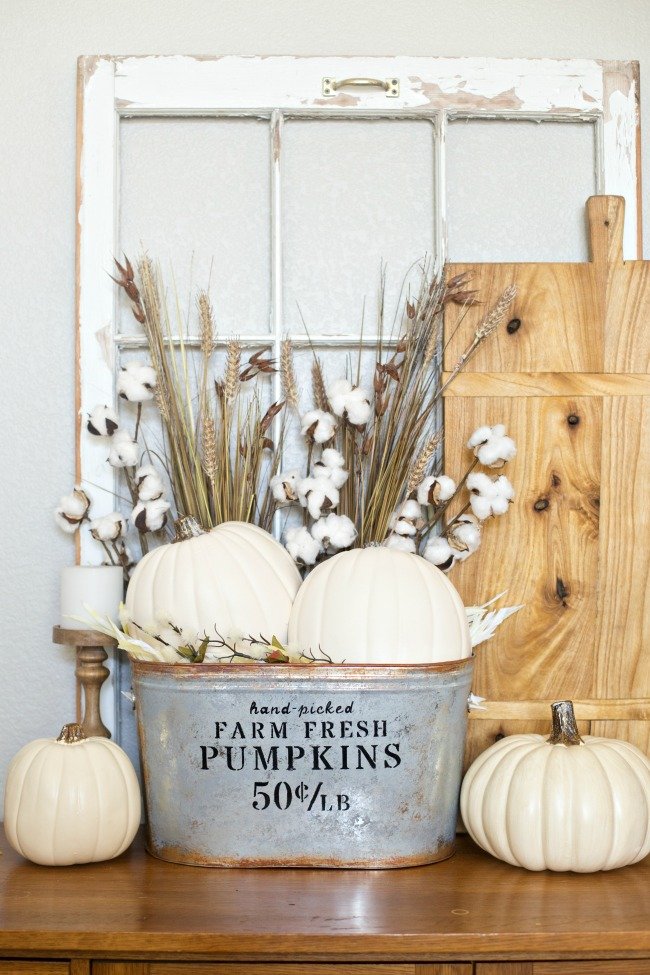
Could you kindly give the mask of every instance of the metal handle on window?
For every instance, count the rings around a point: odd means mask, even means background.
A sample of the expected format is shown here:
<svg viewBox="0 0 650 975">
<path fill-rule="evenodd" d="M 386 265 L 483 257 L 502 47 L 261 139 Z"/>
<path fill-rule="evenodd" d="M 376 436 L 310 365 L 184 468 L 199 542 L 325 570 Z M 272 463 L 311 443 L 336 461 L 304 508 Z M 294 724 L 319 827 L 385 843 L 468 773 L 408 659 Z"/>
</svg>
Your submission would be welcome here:
<svg viewBox="0 0 650 975">
<path fill-rule="evenodd" d="M 399 97 L 399 79 L 396 78 L 384 79 L 385 80 L 366 77 L 355 77 L 338 80 L 326 77 L 322 81 L 322 95 L 328 97 L 334 96 L 341 88 L 348 86 L 363 87 L 380 87 L 385 91 L 387 97 Z"/>
</svg>

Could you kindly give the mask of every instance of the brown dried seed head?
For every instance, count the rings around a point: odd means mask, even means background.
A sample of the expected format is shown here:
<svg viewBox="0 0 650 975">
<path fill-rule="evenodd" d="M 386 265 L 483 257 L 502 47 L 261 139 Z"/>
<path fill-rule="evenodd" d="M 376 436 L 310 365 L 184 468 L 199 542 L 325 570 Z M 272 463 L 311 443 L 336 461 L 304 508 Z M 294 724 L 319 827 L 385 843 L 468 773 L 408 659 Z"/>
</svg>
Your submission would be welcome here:
<svg viewBox="0 0 650 975">
<path fill-rule="evenodd" d="M 428 466 L 433 458 L 442 438 L 442 431 L 438 431 L 428 439 L 422 448 L 412 467 L 407 486 L 408 493 L 412 492 L 422 481 Z"/>
<path fill-rule="evenodd" d="M 320 363 L 317 358 L 312 365 L 312 385 L 315 407 L 323 411 L 329 412 L 329 402 L 327 396 L 324 379 Z"/>
<path fill-rule="evenodd" d="M 263 433 L 267 431 L 271 425 L 274 417 L 278 415 L 284 406 L 284 401 L 280 401 L 272 404 L 271 405 L 266 412 L 260 423 L 260 429 Z"/>
<path fill-rule="evenodd" d="M 226 402 L 230 402 L 235 397 L 238 388 L 242 346 L 240 341 L 236 339 L 230 339 L 227 344 L 226 369 L 223 384 L 223 397 Z"/>
<path fill-rule="evenodd" d="M 203 423 L 202 437 L 203 455 L 203 467 L 207 477 L 211 482 L 215 482 L 217 471 L 217 458 L 218 454 L 217 449 L 215 420 L 210 412 L 205 417 Z"/>
<path fill-rule="evenodd" d="M 293 350 L 290 340 L 284 339 L 281 344 L 280 366 L 282 386 L 287 404 L 298 413 L 299 411 L 299 404 L 298 385 L 296 380 L 293 359 Z"/>
<path fill-rule="evenodd" d="M 212 306 L 207 292 L 201 291 L 198 295 L 197 302 L 199 313 L 200 326 L 201 348 L 202 353 L 205 358 L 209 358 L 213 352 L 214 346 L 214 322 Z"/>
<path fill-rule="evenodd" d="M 476 330 L 475 335 L 477 340 L 482 341 L 494 332 L 503 319 L 505 313 L 517 294 L 517 289 L 515 285 L 510 285 L 501 295 L 496 303 L 486 317 L 479 324 Z"/>
</svg>

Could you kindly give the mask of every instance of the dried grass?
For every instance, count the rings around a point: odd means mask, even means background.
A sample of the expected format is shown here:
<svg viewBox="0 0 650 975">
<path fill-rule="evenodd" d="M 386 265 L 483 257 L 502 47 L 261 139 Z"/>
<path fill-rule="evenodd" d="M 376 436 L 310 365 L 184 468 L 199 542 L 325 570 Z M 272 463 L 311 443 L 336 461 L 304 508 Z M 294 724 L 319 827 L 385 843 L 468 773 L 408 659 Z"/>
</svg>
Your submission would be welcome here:
<svg viewBox="0 0 650 975">
<path fill-rule="evenodd" d="M 227 343 L 225 373 L 219 382 L 212 380 L 215 342 L 214 316 L 208 293 L 200 290 L 196 299 L 200 341 L 200 370 L 192 363 L 184 337 L 186 324 L 179 319 L 178 302 L 174 302 L 175 322 L 168 305 L 159 270 L 145 255 L 138 263 L 138 284 L 130 261 L 117 265 L 120 276 L 114 278 L 130 299 L 135 319 L 143 326 L 151 362 L 157 373 L 156 403 L 162 422 L 164 443 L 160 452 L 168 474 L 178 517 L 193 515 L 205 529 L 227 520 L 252 521 L 269 529 L 273 513 L 266 499 L 266 481 L 276 470 L 278 452 L 267 432 L 273 420 L 282 438 L 282 419 L 277 420 L 284 404 L 275 404 L 263 414 L 260 391 L 255 380 L 243 397 L 241 374 L 242 344 L 235 337 Z M 249 360 L 250 380 L 273 371 L 273 364 L 258 353 Z M 170 338 L 175 334 L 181 339 L 175 347 Z"/>
<path fill-rule="evenodd" d="M 468 289 L 468 275 L 460 275 L 445 283 L 442 278 L 433 277 L 422 267 L 417 295 L 403 300 L 399 342 L 390 355 L 384 354 L 384 339 L 380 338 L 377 348 L 373 385 L 374 409 L 370 422 L 360 431 L 345 420 L 339 424 L 335 445 L 343 453 L 350 476 L 341 491 L 337 511 L 350 517 L 358 528 L 358 546 L 385 539 L 391 514 L 413 491 L 435 463 L 442 436 L 441 398 L 444 391 L 484 342 L 494 333 L 516 293 L 514 287 L 508 288 L 481 322 L 449 377 L 443 381 L 442 367 L 444 307 L 451 301 L 462 305 L 461 321 L 470 306 L 476 303 L 476 292 Z M 316 357 L 312 371 L 314 403 L 318 409 L 329 409 L 321 364 Z M 356 366 L 352 364 L 348 378 L 358 384 L 363 348 L 359 342 Z M 380 337 L 384 331 L 380 320 Z"/>
</svg>

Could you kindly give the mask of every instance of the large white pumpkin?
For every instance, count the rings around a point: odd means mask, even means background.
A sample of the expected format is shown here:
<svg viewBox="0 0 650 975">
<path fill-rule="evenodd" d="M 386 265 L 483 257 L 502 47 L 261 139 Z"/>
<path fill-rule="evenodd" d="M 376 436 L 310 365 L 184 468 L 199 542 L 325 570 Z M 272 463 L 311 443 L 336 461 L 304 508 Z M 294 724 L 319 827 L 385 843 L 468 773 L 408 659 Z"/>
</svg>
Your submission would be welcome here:
<svg viewBox="0 0 650 975">
<path fill-rule="evenodd" d="M 570 701 L 553 704 L 553 733 L 550 738 L 535 734 L 522 734 L 505 737 L 483 752 L 469 768 L 461 789 L 461 814 L 468 832 L 479 846 L 503 861 L 535 871 L 542 870 L 588 872 L 613 869 L 637 862 L 650 854 L 650 761 L 640 750 L 627 742 L 591 736 L 579 737 Z"/>
<path fill-rule="evenodd" d="M 127 614 L 138 626 L 155 631 L 168 621 L 183 630 L 214 635 L 215 629 L 223 638 L 241 633 L 254 636 L 276 637 L 281 641 L 286 640 L 290 611 L 301 581 L 299 572 L 286 550 L 263 529 L 244 522 L 225 522 L 208 533 L 194 527 L 195 534 L 151 551 L 137 564 L 128 587 L 126 599 Z"/>
<path fill-rule="evenodd" d="M 141 806 L 140 790 L 133 766 L 124 751 L 108 739 L 96 737 L 86 738 L 78 725 L 66 725 L 58 739 L 38 739 L 23 747 L 10 763 L 5 788 L 4 821 L 7 840 L 18 853 L 38 864 L 53 866 L 98 862 L 119 856 L 131 843 L 140 824 Z"/>
<path fill-rule="evenodd" d="M 379 546 L 341 552 L 318 566 L 305 580 L 294 603 L 289 624 L 289 643 L 307 651 L 324 651 L 334 662 L 386 664 L 429 663 L 461 659 L 471 656 L 471 643 L 465 609 L 458 593 L 442 572 L 419 556 Z"/>
</svg>

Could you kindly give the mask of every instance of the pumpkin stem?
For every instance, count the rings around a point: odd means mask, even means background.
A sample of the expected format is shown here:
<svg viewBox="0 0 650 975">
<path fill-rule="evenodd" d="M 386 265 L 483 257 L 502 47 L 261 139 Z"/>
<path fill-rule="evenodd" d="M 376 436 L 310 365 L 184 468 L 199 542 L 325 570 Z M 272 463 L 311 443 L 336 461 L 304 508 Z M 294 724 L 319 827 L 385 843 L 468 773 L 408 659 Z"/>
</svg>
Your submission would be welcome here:
<svg viewBox="0 0 650 975">
<path fill-rule="evenodd" d="M 549 744 L 578 745 L 583 743 L 583 742 L 578 730 L 573 705 L 571 701 L 562 701 L 551 704 L 552 718 L 552 732 L 548 740 Z"/>
<path fill-rule="evenodd" d="M 186 516 L 176 520 L 174 524 L 176 534 L 173 540 L 173 543 L 179 542 L 188 539 L 199 536 L 205 533 L 203 529 L 195 518 L 191 516 Z"/>
<path fill-rule="evenodd" d="M 56 741 L 70 744 L 85 740 L 87 736 L 85 735 L 81 725 L 74 723 L 64 725 Z"/>
</svg>

